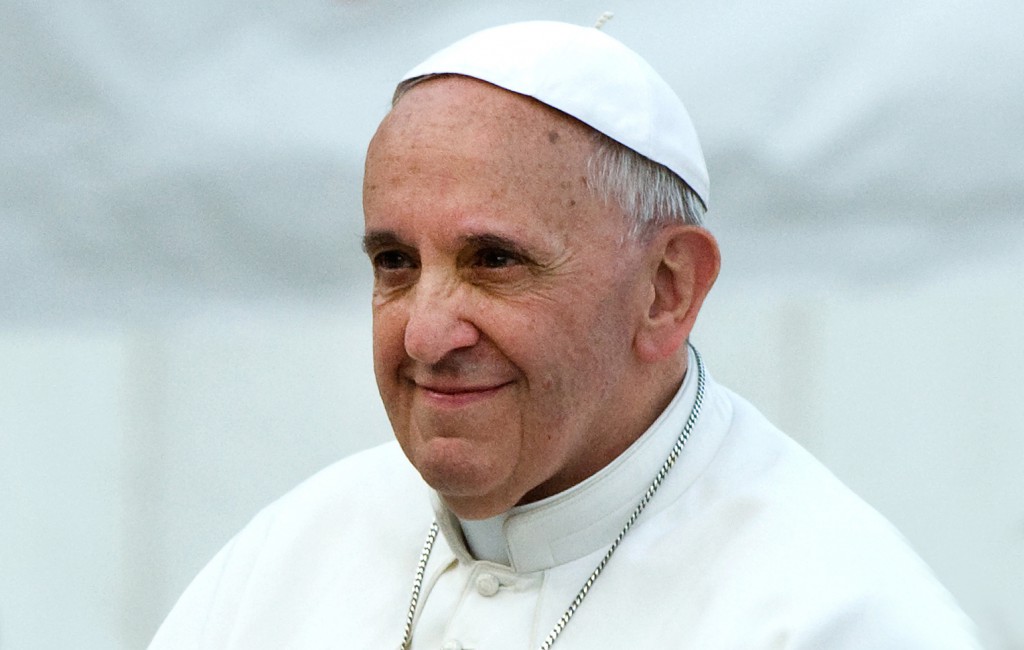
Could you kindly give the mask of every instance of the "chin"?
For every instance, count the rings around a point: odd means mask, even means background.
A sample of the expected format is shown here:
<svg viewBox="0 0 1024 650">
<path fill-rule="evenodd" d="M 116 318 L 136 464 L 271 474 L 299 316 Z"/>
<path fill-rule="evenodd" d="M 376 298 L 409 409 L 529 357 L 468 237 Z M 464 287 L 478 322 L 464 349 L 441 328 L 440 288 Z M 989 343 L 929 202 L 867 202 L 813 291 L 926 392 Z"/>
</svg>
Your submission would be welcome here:
<svg viewBox="0 0 1024 650">
<path fill-rule="evenodd" d="M 465 441 L 453 439 L 435 440 L 413 452 L 410 459 L 426 483 L 437 492 L 458 516 L 469 519 L 483 519 L 503 512 L 518 502 L 518 495 L 510 494 L 507 486 L 509 463 L 496 461 L 474 452 Z"/>
</svg>

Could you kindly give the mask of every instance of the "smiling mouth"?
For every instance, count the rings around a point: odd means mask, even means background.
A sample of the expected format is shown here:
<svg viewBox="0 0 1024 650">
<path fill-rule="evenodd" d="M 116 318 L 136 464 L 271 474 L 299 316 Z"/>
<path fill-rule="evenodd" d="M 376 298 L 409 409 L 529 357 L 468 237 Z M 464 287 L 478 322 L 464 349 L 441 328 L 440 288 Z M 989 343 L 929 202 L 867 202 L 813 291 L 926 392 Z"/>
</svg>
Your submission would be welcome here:
<svg viewBox="0 0 1024 650">
<path fill-rule="evenodd" d="M 471 404 L 491 397 L 510 385 L 512 382 L 483 386 L 434 386 L 414 383 L 414 385 L 423 396 L 430 402 L 439 406 L 456 407 Z"/>
</svg>

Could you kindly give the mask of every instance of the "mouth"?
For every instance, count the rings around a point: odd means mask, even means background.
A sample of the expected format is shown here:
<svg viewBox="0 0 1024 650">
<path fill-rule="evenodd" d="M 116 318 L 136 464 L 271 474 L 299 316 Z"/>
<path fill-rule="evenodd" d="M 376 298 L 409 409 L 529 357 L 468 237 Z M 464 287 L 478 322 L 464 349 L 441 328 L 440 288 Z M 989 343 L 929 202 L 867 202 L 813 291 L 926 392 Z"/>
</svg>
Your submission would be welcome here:
<svg viewBox="0 0 1024 650">
<path fill-rule="evenodd" d="M 513 383 L 511 381 L 499 383 L 476 385 L 456 385 L 421 383 L 412 382 L 418 392 L 430 403 L 440 407 L 459 407 L 468 405 L 491 398 Z"/>
</svg>

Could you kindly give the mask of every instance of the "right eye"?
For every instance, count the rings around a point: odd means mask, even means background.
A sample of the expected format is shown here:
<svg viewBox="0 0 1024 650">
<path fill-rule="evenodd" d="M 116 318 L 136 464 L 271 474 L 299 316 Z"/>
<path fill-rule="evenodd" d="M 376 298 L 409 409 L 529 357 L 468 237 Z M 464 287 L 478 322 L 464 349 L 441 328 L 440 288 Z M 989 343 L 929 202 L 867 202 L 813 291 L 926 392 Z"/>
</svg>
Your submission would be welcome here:
<svg viewBox="0 0 1024 650">
<path fill-rule="evenodd" d="M 387 250 L 375 254 L 372 259 L 374 268 L 381 271 L 387 271 L 407 269 L 414 266 L 413 260 L 406 254 L 397 250 Z"/>
</svg>

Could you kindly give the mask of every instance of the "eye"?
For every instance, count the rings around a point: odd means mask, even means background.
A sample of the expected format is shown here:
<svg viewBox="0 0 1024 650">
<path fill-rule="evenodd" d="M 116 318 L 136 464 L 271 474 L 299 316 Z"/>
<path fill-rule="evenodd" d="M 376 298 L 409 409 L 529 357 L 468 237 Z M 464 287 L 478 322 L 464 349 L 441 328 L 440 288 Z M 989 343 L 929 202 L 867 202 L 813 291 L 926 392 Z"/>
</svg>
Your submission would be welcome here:
<svg viewBox="0 0 1024 650">
<path fill-rule="evenodd" d="M 499 248 L 490 247 L 478 250 L 475 255 L 475 263 L 481 267 L 494 269 L 503 268 L 518 264 L 522 262 L 520 256 L 510 251 Z"/>
<path fill-rule="evenodd" d="M 414 264 L 413 260 L 404 252 L 396 250 L 387 250 L 375 254 L 372 258 L 372 262 L 375 269 L 383 271 L 391 271 L 412 268 Z"/>
</svg>

